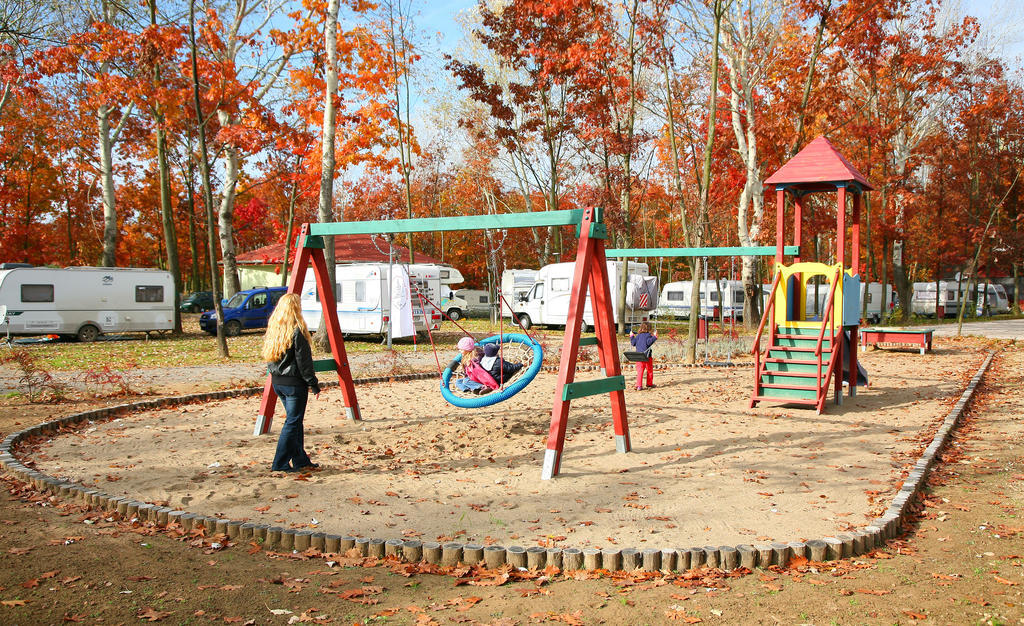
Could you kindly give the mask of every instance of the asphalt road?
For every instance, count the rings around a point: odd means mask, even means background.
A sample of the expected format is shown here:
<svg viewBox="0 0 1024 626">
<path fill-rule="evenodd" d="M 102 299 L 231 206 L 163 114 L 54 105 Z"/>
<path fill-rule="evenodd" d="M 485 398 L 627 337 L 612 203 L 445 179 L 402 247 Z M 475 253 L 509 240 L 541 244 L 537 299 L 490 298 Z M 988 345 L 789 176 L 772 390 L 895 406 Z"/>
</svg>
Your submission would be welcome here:
<svg viewBox="0 0 1024 626">
<path fill-rule="evenodd" d="M 979 322 L 967 322 L 963 324 L 962 334 L 968 336 L 979 336 L 997 339 L 1024 340 L 1024 319 L 1012 319 L 1010 320 L 999 320 Z M 934 336 L 944 337 L 957 336 L 957 324 L 935 326 Z"/>
</svg>

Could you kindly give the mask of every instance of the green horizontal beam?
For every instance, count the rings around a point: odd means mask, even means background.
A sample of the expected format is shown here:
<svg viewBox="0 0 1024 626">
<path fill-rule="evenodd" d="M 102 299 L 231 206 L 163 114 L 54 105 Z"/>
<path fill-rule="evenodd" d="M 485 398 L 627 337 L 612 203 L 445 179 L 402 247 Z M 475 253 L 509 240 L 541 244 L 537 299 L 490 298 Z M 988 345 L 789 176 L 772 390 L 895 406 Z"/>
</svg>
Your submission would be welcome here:
<svg viewBox="0 0 1024 626">
<path fill-rule="evenodd" d="M 620 375 L 611 377 L 599 379 L 570 383 L 566 383 L 563 388 L 563 400 L 566 401 L 603 393 L 607 393 L 617 391 L 623 391 L 625 388 L 625 381 L 624 376 Z"/>
<path fill-rule="evenodd" d="M 333 235 L 406 233 L 540 227 L 577 225 L 581 223 L 583 213 L 582 209 L 570 210 L 483 215 L 364 221 L 320 223 L 309 223 L 309 234 L 316 236 Z"/>
<path fill-rule="evenodd" d="M 579 339 L 578 345 L 581 347 L 591 345 L 598 345 L 598 340 L 596 336 L 592 337 L 583 337 Z"/>
<path fill-rule="evenodd" d="M 313 363 L 315 372 L 333 372 L 337 371 L 337 364 L 333 358 L 326 359 L 316 359 Z"/>
<path fill-rule="evenodd" d="M 682 248 L 656 248 L 610 249 L 605 251 L 606 257 L 712 257 L 735 256 L 774 256 L 776 252 L 776 246 L 735 246 L 731 247 L 704 247 Z M 794 256 L 799 254 L 799 246 L 783 246 L 783 254 L 787 256 Z"/>
</svg>

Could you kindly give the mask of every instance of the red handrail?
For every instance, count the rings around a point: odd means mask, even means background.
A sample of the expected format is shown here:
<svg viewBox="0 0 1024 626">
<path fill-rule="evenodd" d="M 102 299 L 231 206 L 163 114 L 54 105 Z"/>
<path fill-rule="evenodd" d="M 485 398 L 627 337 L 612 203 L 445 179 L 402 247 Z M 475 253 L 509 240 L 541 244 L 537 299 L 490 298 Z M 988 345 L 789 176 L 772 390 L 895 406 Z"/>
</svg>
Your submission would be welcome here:
<svg viewBox="0 0 1024 626">
<path fill-rule="evenodd" d="M 758 355 L 760 347 L 760 337 L 774 307 L 775 298 L 774 297 L 781 279 L 781 273 L 777 273 L 773 281 L 769 297 L 769 302 L 756 333 L 752 351 L 753 354 Z"/>
<path fill-rule="evenodd" d="M 824 310 L 822 314 L 827 317 L 830 328 L 830 341 L 831 347 L 828 374 L 832 371 L 836 354 L 835 346 L 834 297 L 838 282 L 841 277 L 841 268 L 838 268 L 833 278 L 829 291 Z M 822 346 L 826 324 L 824 316 L 815 349 L 815 354 L 817 358 L 818 392 L 820 394 L 823 388 L 821 375 L 822 359 Z M 827 376 L 823 379 L 826 381 L 824 386 L 827 387 L 830 376 Z"/>
</svg>

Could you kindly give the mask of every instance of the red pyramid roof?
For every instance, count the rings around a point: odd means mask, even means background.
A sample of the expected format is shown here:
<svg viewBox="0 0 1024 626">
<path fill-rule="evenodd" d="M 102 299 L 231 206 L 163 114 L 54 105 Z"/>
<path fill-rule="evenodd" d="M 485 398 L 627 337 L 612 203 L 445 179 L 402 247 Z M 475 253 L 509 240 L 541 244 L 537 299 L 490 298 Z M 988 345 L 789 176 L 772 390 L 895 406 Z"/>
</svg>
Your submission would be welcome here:
<svg viewBox="0 0 1024 626">
<path fill-rule="evenodd" d="M 874 189 L 864 176 L 823 136 L 819 136 L 788 161 L 765 181 L 765 185 L 792 185 L 812 191 L 831 189 L 830 183 L 857 182 L 865 191 Z"/>
<path fill-rule="evenodd" d="M 388 245 L 385 239 L 378 237 L 375 245 L 370 235 L 339 235 L 334 237 L 335 243 L 335 255 L 337 263 L 376 262 L 388 262 Z M 280 264 L 284 254 L 284 244 L 277 243 L 254 250 L 238 254 L 235 261 L 242 265 Z M 407 262 L 409 257 L 408 248 L 395 244 L 395 262 Z M 439 264 L 438 260 L 417 250 L 415 257 L 416 263 Z"/>
</svg>

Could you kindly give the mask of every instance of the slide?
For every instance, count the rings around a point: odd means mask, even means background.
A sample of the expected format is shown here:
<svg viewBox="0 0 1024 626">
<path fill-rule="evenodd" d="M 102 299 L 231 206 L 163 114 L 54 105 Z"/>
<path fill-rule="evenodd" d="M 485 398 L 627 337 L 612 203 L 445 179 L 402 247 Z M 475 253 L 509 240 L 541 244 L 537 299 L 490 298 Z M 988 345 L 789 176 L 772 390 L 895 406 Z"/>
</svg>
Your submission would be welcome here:
<svg viewBox="0 0 1024 626">
<path fill-rule="evenodd" d="M 866 387 L 869 383 L 868 378 L 868 374 L 858 358 L 857 366 L 858 370 L 857 375 L 857 385 Z M 850 331 L 845 331 L 842 333 L 843 341 L 843 354 L 848 356 L 850 348 Z M 849 370 L 849 362 L 848 358 L 842 358 L 843 372 L 843 380 L 848 380 Z"/>
</svg>

